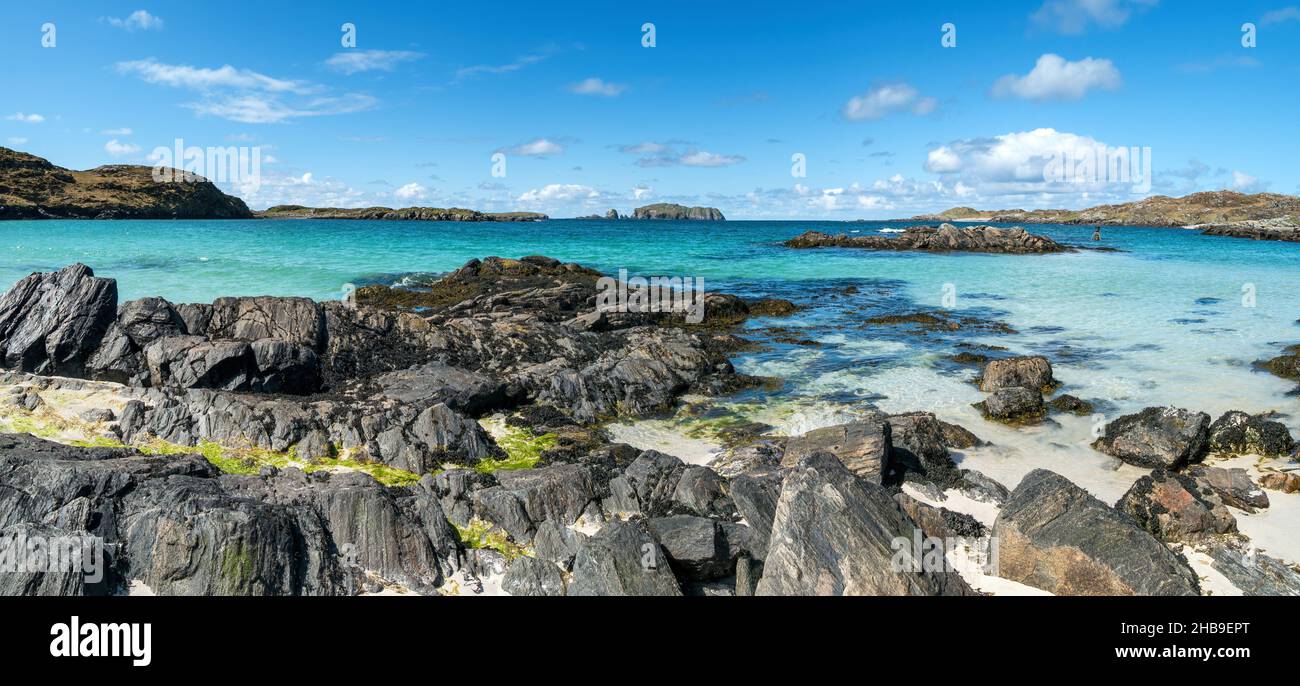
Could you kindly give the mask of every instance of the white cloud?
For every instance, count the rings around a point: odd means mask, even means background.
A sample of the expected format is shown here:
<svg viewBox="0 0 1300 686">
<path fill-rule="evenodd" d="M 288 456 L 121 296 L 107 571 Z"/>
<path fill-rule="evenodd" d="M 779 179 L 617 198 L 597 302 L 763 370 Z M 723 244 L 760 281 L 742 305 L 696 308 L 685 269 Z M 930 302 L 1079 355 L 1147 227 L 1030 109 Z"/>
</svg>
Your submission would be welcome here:
<svg viewBox="0 0 1300 686">
<path fill-rule="evenodd" d="M 545 138 L 539 138 L 502 150 L 508 154 L 522 156 L 544 156 L 561 154 L 565 151 L 563 145 Z"/>
<path fill-rule="evenodd" d="M 646 199 L 654 195 L 654 190 L 652 187 L 644 185 L 635 186 L 632 191 L 633 199 L 638 201 Z"/>
<path fill-rule="evenodd" d="M 133 130 L 131 128 L 123 127 L 124 128 L 108 129 L 101 131 L 101 135 L 114 136 L 129 136 L 133 134 Z"/>
<path fill-rule="evenodd" d="M 572 93 L 584 95 L 596 95 L 608 97 L 613 97 L 622 93 L 627 87 L 622 84 L 618 84 L 607 82 L 599 78 L 592 77 L 570 85 L 568 89 Z"/>
<path fill-rule="evenodd" d="M 1090 137 L 1048 128 L 1041 128 L 1030 131 L 1009 133 L 989 138 L 956 140 L 930 151 L 924 167 L 928 172 L 948 174 L 959 173 L 984 184 L 1043 184 L 1043 170 L 1048 160 L 1060 155 L 1068 155 L 1082 151 L 1093 151 L 1105 144 Z"/>
<path fill-rule="evenodd" d="M 401 63 L 418 59 L 423 57 L 423 53 L 400 50 L 349 50 L 334 54 L 324 63 L 330 68 L 348 75 L 360 72 L 376 70 L 385 71 L 390 71 Z"/>
<path fill-rule="evenodd" d="M 301 106 L 288 105 L 275 98 L 246 95 L 186 104 L 184 106 L 203 116 L 213 116 L 242 123 L 278 123 L 297 118 L 343 114 L 361 111 L 372 108 L 377 101 L 371 96 L 359 94 L 348 94 L 338 97 L 325 97 L 312 99 Z"/>
<path fill-rule="evenodd" d="M 1086 32 L 1093 23 L 1105 29 L 1115 29 L 1125 24 L 1135 11 L 1140 11 L 1156 5 L 1159 0 L 1047 0 L 1031 17 L 1031 21 L 1040 28 L 1056 31 L 1065 34 L 1080 34 Z"/>
<path fill-rule="evenodd" d="M 116 66 L 120 73 L 135 75 L 149 83 L 188 88 L 203 91 L 220 88 L 229 88 L 280 93 L 288 92 L 302 94 L 314 92 L 320 89 L 302 81 L 279 79 L 249 70 L 236 68 L 228 64 L 217 68 L 198 68 L 186 65 L 173 65 L 161 63 L 151 59 L 119 62 Z"/>
<path fill-rule="evenodd" d="M 46 118 L 39 114 L 32 113 L 30 114 L 26 114 L 22 112 L 17 112 L 17 113 L 7 116 L 6 120 L 23 122 L 26 123 L 42 123 Z"/>
<path fill-rule="evenodd" d="M 639 154 L 657 154 L 666 152 L 671 148 L 668 145 L 650 141 L 646 141 L 641 143 L 621 146 L 619 150 L 624 153 Z"/>
<path fill-rule="evenodd" d="M 1121 75 L 1110 60 L 1087 58 L 1072 62 L 1050 52 L 1039 57 L 1033 69 L 1025 76 L 1007 75 L 999 79 L 992 88 L 992 94 L 997 97 L 1012 97 L 1031 100 L 1045 100 L 1054 99 L 1079 100 L 1091 89 L 1116 90 L 1121 84 Z"/>
<path fill-rule="evenodd" d="M 728 166 L 741 163 L 746 159 L 742 156 L 738 155 L 715 154 L 705 151 L 691 151 L 681 156 L 680 163 L 686 166 L 705 167 L 717 167 Z"/>
<path fill-rule="evenodd" d="M 105 144 L 104 149 L 111 155 L 115 157 L 125 155 L 140 153 L 141 147 L 132 144 L 119 142 L 117 139 L 111 139 Z"/>
<path fill-rule="evenodd" d="M 522 193 L 517 199 L 520 203 L 540 205 L 584 199 L 593 199 L 599 197 L 600 193 L 590 186 L 575 184 L 549 184 L 539 189 L 532 189 Z"/>
<path fill-rule="evenodd" d="M 129 31 L 142 30 L 161 30 L 163 26 L 163 20 L 155 16 L 144 10 L 137 10 L 124 18 L 106 18 L 105 20 L 109 25 Z"/>
<path fill-rule="evenodd" d="M 902 82 L 878 86 L 850 99 L 843 108 L 843 114 L 847 119 L 855 121 L 879 119 L 894 112 L 909 110 L 918 115 L 928 114 L 936 109 L 938 102 L 934 97 L 922 97 L 915 88 L 908 84 Z"/>
<path fill-rule="evenodd" d="M 1232 189 L 1245 193 L 1255 193 L 1262 192 L 1267 187 L 1268 183 L 1261 183 L 1258 178 L 1249 174 L 1235 170 L 1231 172 L 1232 180 Z"/>
<path fill-rule="evenodd" d="M 428 194 L 428 189 L 418 183 L 412 182 L 404 185 L 394 191 L 394 196 L 398 198 L 406 201 L 424 198 Z"/>
<path fill-rule="evenodd" d="M 1267 12 L 1261 18 L 1261 25 L 1269 25 L 1291 21 L 1300 21 L 1300 7 L 1292 6 L 1282 8 Z"/>
<path fill-rule="evenodd" d="M 26 144 L 28 141 L 28 139 L 24 137 L 11 137 L 6 140 L 11 145 L 20 146 Z"/>
</svg>

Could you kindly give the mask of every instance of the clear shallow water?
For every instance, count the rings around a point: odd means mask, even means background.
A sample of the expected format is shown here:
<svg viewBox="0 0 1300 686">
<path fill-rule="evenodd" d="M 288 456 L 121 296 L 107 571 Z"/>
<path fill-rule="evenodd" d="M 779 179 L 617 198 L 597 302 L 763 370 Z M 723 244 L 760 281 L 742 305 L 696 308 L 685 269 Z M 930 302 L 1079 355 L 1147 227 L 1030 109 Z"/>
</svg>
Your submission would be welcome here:
<svg viewBox="0 0 1300 686">
<path fill-rule="evenodd" d="M 117 278 L 122 299 L 157 294 L 177 302 L 209 301 L 218 296 L 266 294 L 338 298 L 345 283 L 390 282 L 412 272 L 445 272 L 476 256 L 544 254 L 611 272 L 703 276 L 709 289 L 788 298 L 810 308 L 794 318 L 752 323 L 754 329 L 781 325 L 821 344 L 816 347 L 781 344 L 736 360 L 741 371 L 785 377 L 788 384 L 771 400 L 849 403 L 870 401 L 887 410 L 926 409 L 979 425 L 967 405 L 983 397 L 966 381 L 973 373 L 943 360 L 960 343 L 986 343 L 1051 357 L 1068 392 L 1113 403 L 1107 411 L 1125 411 L 1152 404 L 1176 404 L 1213 413 L 1231 409 L 1300 411 L 1289 383 L 1249 370 L 1250 361 L 1274 354 L 1282 344 L 1300 340 L 1300 245 L 1203 236 L 1189 230 L 1107 227 L 1102 245 L 1127 251 L 1035 256 L 892 254 L 847 249 L 787 250 L 778 243 L 805 230 L 873 232 L 902 224 L 821 222 L 627 222 L 557 220 L 541 223 L 463 223 L 299 220 L 257 221 L 72 221 L 0 222 L 0 280 L 6 287 L 30 272 L 54 269 L 78 260 L 92 266 L 98 275 Z M 921 336 L 862 324 L 866 316 L 940 309 L 947 283 L 955 290 L 956 314 L 1002 321 L 1018 333 L 1001 335 L 973 331 Z M 1091 227 L 1045 225 L 1028 228 L 1067 243 L 1090 245 Z M 819 421 L 801 410 L 795 420 L 770 419 L 801 430 Z M 1254 307 L 1243 306 L 1243 285 L 1254 287 Z"/>
</svg>

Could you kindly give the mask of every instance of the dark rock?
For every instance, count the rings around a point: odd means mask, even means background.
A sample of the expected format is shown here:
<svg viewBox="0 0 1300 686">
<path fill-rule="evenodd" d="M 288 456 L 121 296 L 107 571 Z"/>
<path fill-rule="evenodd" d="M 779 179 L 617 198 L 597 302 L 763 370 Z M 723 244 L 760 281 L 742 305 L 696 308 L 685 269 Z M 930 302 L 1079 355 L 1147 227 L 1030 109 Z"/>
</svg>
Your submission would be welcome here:
<svg viewBox="0 0 1300 686">
<path fill-rule="evenodd" d="M 875 484 L 881 484 L 888 472 L 891 464 L 891 425 L 884 421 L 862 421 L 847 424 L 817 429 L 789 439 L 781 463 L 782 467 L 793 467 L 802 459 L 818 452 L 829 452 L 839 458 L 854 474 Z"/>
<path fill-rule="evenodd" d="M 763 572 L 757 588 L 757 595 L 967 595 L 973 592 L 956 572 L 892 571 L 897 540 L 911 541 L 917 526 L 881 487 L 855 476 L 832 453 L 818 452 L 801 459 L 784 481 Z"/>
<path fill-rule="evenodd" d="M 1222 534 L 1236 531 L 1236 520 L 1213 489 L 1190 476 L 1170 472 L 1159 467 L 1149 475 L 1141 477 L 1116 504 L 1116 509 L 1130 516 L 1155 537 L 1168 542 L 1197 540 L 1208 534 Z"/>
<path fill-rule="evenodd" d="M 1004 229 L 990 226 L 958 227 L 945 223 L 937 227 L 929 226 L 907 227 L 902 233 L 892 237 L 872 235 L 832 235 L 815 231 L 808 231 L 783 243 L 788 248 L 803 248 L 837 247 L 900 251 L 1005 253 L 1010 254 L 1031 254 L 1071 252 L 1072 248 L 1057 243 L 1049 238 L 1029 233 L 1021 228 Z"/>
<path fill-rule="evenodd" d="M 987 418 L 1014 425 L 1034 424 L 1041 422 L 1046 415 L 1046 411 L 1041 392 L 1034 388 L 1016 387 L 998 388 L 990 394 L 987 399 L 974 405 Z"/>
<path fill-rule="evenodd" d="M 117 288 L 115 280 L 95 277 L 91 268 L 81 264 L 75 264 L 55 272 L 33 274 L 21 280 L 0 298 L 0 359 L 7 368 L 40 374 L 79 377 L 84 375 L 88 361 L 113 322 L 116 311 Z"/>
<path fill-rule="evenodd" d="M 785 449 L 785 441 L 773 440 L 762 440 L 757 442 L 726 450 L 708 464 L 716 473 L 725 478 L 731 479 L 743 474 L 772 472 L 780 469 L 780 465 Z"/>
<path fill-rule="evenodd" d="M 1252 416 L 1236 410 L 1225 413 L 1209 426 L 1209 448 L 1211 452 L 1230 454 L 1254 454 L 1269 457 L 1289 455 L 1297 446 L 1286 426 L 1280 422 L 1268 419 L 1266 414 Z"/>
<path fill-rule="evenodd" d="M 891 459 L 893 463 L 918 476 L 942 489 L 955 486 L 960 479 L 956 466 L 949 453 L 946 440 L 951 431 L 931 413 L 914 412 L 902 414 L 889 415 L 887 419 L 891 428 Z"/>
<path fill-rule="evenodd" d="M 1094 410 L 1094 405 L 1089 402 L 1068 394 L 1062 394 L 1052 399 L 1048 404 L 1049 407 L 1058 412 L 1066 413 L 1081 416 L 1086 416 L 1092 414 Z"/>
<path fill-rule="evenodd" d="M 974 539 L 984 536 L 987 532 L 985 526 L 969 514 L 955 512 L 944 508 L 929 505 L 900 492 L 894 496 L 895 500 L 906 514 L 920 527 L 925 537 L 936 539 L 948 539 L 965 538 Z"/>
<path fill-rule="evenodd" d="M 502 589 L 511 596 L 564 596 L 565 592 L 563 577 L 554 563 L 544 560 L 527 556 L 520 556 L 509 563 L 502 581 Z"/>
<path fill-rule="evenodd" d="M 1017 387 L 1036 389 L 1042 392 L 1050 392 L 1058 385 L 1053 376 L 1051 364 L 1044 356 L 1020 356 L 989 361 L 984 367 L 979 378 L 979 387 L 981 391 L 989 392 L 1001 389 Z"/>
<path fill-rule="evenodd" d="M 673 570 L 679 579 L 701 581 L 722 578 L 734 573 L 735 560 L 731 555 L 720 533 L 717 523 L 707 518 L 685 515 L 661 518 L 654 518 L 647 521 L 650 530 L 663 549 Z"/>
<path fill-rule="evenodd" d="M 1143 467 L 1165 467 L 1175 469 L 1202 460 L 1209 448 L 1209 415 L 1170 407 L 1149 407 L 1138 413 L 1122 416 L 1106 426 L 1104 435 L 1092 444 L 1094 448 L 1128 463 Z"/>
<path fill-rule="evenodd" d="M 1229 469 L 1197 465 L 1187 469 L 1187 474 L 1195 479 L 1200 486 L 1207 486 L 1215 492 L 1224 503 L 1250 513 L 1258 509 L 1268 508 L 1270 504 L 1268 496 L 1259 486 L 1252 481 L 1247 471 L 1241 468 L 1233 468 Z"/>
<path fill-rule="evenodd" d="M 86 422 L 92 423 L 111 422 L 117 417 L 112 410 L 107 408 L 92 408 L 80 413 L 79 417 Z"/>
<path fill-rule="evenodd" d="M 643 519 L 635 518 L 626 521 L 616 520 L 606 524 L 598 533 L 584 541 L 576 556 L 567 592 L 571 596 L 678 596 L 683 594 L 671 570 L 665 554 L 648 530 Z"/>
<path fill-rule="evenodd" d="M 1300 596 L 1300 573 L 1282 561 L 1255 551 L 1246 552 L 1230 545 L 1217 544 L 1210 546 L 1208 553 L 1212 559 L 1212 567 L 1221 573 L 1246 596 Z"/>
<path fill-rule="evenodd" d="M 730 483 L 731 496 L 741 516 L 751 529 L 750 548 L 752 556 L 757 560 L 765 559 L 781 491 L 782 477 L 776 474 L 763 474 L 761 475 L 744 475 L 734 478 Z"/>
<path fill-rule="evenodd" d="M 1028 474 L 1010 496 L 998 516 L 991 535 L 998 541 L 997 567 L 999 576 L 1062 595 L 1199 595 L 1198 579 L 1187 563 L 1126 516 L 1114 510 L 1063 477 L 1047 470 L 1039 469 Z"/>
<path fill-rule="evenodd" d="M 977 501 L 995 504 L 1001 506 L 1010 495 L 1009 490 L 1002 484 L 982 473 L 974 470 L 962 469 L 961 474 L 961 482 L 958 488 L 962 493 Z"/>
<path fill-rule="evenodd" d="M 586 536 L 565 526 L 560 525 L 552 520 L 547 520 L 538 526 L 533 539 L 534 552 L 537 558 L 555 563 L 565 570 L 571 569 L 573 561 Z"/>
<path fill-rule="evenodd" d="M 727 493 L 727 482 L 706 466 L 691 465 L 685 468 L 680 477 L 672 497 L 674 501 L 694 513 L 705 517 L 725 519 L 732 519 L 737 516 L 736 507 Z"/>
<path fill-rule="evenodd" d="M 670 514 L 674 508 L 672 498 L 685 467 L 684 463 L 678 458 L 651 450 L 643 452 L 620 476 L 610 481 L 611 499 L 607 508 L 614 512 L 639 513 L 652 517 Z"/>
<path fill-rule="evenodd" d="M 507 406 L 507 388 L 504 382 L 480 374 L 438 363 L 428 364 L 387 373 L 374 380 L 382 397 L 405 402 L 444 403 L 455 410 L 476 416 L 499 409 Z"/>
</svg>

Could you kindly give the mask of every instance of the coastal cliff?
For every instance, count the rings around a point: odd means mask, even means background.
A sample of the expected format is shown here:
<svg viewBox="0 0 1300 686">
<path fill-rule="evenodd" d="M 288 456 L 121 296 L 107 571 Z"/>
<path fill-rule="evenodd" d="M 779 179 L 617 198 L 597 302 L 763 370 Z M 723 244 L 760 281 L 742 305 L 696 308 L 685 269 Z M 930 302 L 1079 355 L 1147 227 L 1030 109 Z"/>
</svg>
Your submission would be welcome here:
<svg viewBox="0 0 1300 686">
<path fill-rule="evenodd" d="M 0 219 L 225 219 L 252 218 L 253 214 L 241 199 L 224 193 L 206 179 L 197 176 L 183 182 L 160 182 L 153 180 L 153 167 L 133 165 L 107 165 L 84 171 L 71 170 L 57 166 L 39 157 L 0 146 Z"/>
</svg>

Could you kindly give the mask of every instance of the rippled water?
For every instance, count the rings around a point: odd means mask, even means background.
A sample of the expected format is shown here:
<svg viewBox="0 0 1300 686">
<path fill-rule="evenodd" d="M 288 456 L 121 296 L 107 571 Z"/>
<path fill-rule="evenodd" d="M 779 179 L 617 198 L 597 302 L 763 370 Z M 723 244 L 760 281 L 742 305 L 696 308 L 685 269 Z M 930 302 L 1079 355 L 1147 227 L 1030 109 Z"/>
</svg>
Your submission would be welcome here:
<svg viewBox="0 0 1300 686">
<path fill-rule="evenodd" d="M 256 221 L 76 221 L 0 222 L 0 281 L 9 284 L 28 273 L 80 261 L 117 280 L 123 299 L 157 294 L 176 301 L 208 301 L 220 295 L 270 294 L 338 298 L 345 283 L 392 282 L 412 273 L 447 272 L 475 256 L 544 254 L 610 271 L 704 277 L 708 289 L 785 297 L 809 308 L 794 318 L 751 323 L 753 329 L 781 326 L 788 330 L 759 336 L 817 341 L 816 346 L 773 343 L 770 349 L 736 359 L 743 372 L 784 377 L 787 385 L 771 396 L 743 400 L 847 404 L 871 402 L 887 410 L 927 409 L 972 422 L 969 404 L 982 397 L 967 381 L 973 371 L 945 360 L 962 343 L 1004 346 L 1013 352 L 1043 353 L 1053 360 L 1068 392 L 1109 402 L 1109 411 L 1124 411 L 1151 404 L 1177 404 L 1214 413 L 1231 408 L 1296 412 L 1290 384 L 1251 370 L 1248 364 L 1300 338 L 1300 245 L 1203 236 L 1185 229 L 1105 228 L 1103 246 L 1124 251 L 1031 256 L 890 254 L 848 249 L 788 250 L 778 243 L 805 230 L 873 232 L 902 224 L 819 222 L 654 222 L 555 220 L 543 223 L 474 223 L 260 220 Z M 1017 333 L 1003 334 L 970 329 L 934 334 L 864 324 L 867 317 L 941 308 L 946 285 L 956 297 L 955 315 L 1005 323 Z M 1030 227 L 1063 242 L 1091 246 L 1091 227 L 1051 226 Z M 817 412 L 802 406 L 772 418 L 780 428 L 796 429 L 819 423 Z"/>
</svg>

